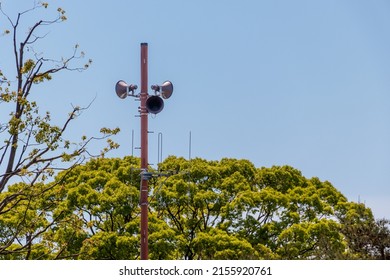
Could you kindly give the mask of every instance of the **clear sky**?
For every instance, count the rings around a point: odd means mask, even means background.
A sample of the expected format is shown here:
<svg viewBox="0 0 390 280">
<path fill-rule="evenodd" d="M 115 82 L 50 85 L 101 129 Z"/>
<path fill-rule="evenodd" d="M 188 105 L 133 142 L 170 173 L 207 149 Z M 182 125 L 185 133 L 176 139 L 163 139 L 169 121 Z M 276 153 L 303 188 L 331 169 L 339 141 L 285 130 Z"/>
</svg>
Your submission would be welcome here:
<svg viewBox="0 0 390 280">
<path fill-rule="evenodd" d="M 135 118 L 139 104 L 130 98 L 121 101 L 114 92 L 115 83 L 121 79 L 140 85 L 140 43 L 147 42 L 149 46 L 149 85 L 171 80 L 174 85 L 174 92 L 161 113 L 149 119 L 149 130 L 154 131 L 149 137 L 149 163 L 157 163 L 157 133 L 163 133 L 163 157 L 170 155 L 189 157 L 189 132 L 192 136 L 191 156 L 215 160 L 227 157 L 250 159 L 256 166 L 290 165 L 302 171 L 303 175 L 329 181 L 351 200 L 364 202 L 372 208 L 377 219 L 390 216 L 390 1 L 386 0 L 294 0 L 238 0 L 198 0 L 194 1 L 160 0 L 127 1 L 123 0 L 97 1 L 48 1 L 53 16 L 58 5 L 67 11 L 68 20 L 40 32 L 46 36 L 37 47 L 50 57 L 57 58 L 71 54 L 73 46 L 77 43 L 93 61 L 91 68 L 83 73 L 68 72 L 59 74 L 50 82 L 36 88 L 34 96 L 41 101 L 41 110 L 49 109 L 60 120 L 71 110 L 71 104 L 86 106 L 96 97 L 90 108 L 73 125 L 68 137 L 76 139 L 79 134 L 96 135 L 101 126 L 122 128 L 120 135 L 114 138 L 122 146 L 110 156 L 131 155 L 131 133 L 135 133 L 134 145 L 139 146 L 139 118 Z M 14 18 L 16 12 L 32 7 L 33 0 L 2 0 L 3 9 Z M 7 45 L 11 42 L 9 36 L 1 36 L 0 41 L 0 70 L 14 67 Z M 44 11 L 40 10 L 31 15 L 41 17 Z M 26 18 L 25 24 L 32 23 L 31 18 Z M 0 31 L 6 22 L 1 19 Z M 134 150 L 134 155 L 139 156 L 139 150 Z"/>
</svg>

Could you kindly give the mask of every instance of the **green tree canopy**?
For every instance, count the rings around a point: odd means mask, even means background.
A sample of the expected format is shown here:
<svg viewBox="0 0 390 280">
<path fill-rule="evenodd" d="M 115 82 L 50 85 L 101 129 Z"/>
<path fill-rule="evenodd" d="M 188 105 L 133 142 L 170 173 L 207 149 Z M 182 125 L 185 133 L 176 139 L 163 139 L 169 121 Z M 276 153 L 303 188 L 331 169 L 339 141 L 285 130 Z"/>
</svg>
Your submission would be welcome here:
<svg viewBox="0 0 390 280">
<path fill-rule="evenodd" d="M 159 165 L 159 172 L 169 176 L 158 176 L 157 171 L 149 183 L 150 188 L 149 221 L 149 250 L 151 259 L 366 259 L 389 258 L 389 236 L 388 221 L 376 222 L 370 209 L 361 204 L 348 201 L 331 183 L 314 178 L 307 179 L 297 170 L 289 166 L 279 166 L 256 168 L 249 160 L 227 159 L 209 161 L 197 158 L 191 160 L 170 156 Z M 82 259 L 139 259 L 139 238 L 140 212 L 139 208 L 140 162 L 137 157 L 93 159 L 84 164 L 59 174 L 52 184 L 35 184 L 35 196 L 0 216 L 0 242 L 10 242 L 9 236 L 14 232 L 18 232 L 17 241 L 44 232 L 28 249 L 15 242 L 11 243 L 13 253 L 3 254 L 3 258 Z M 22 188 L 24 184 L 15 184 L 4 195 L 10 195 Z M 15 231 L 22 217 L 26 231 Z M 40 194 L 38 189 L 47 189 L 48 185 L 53 188 Z"/>
</svg>

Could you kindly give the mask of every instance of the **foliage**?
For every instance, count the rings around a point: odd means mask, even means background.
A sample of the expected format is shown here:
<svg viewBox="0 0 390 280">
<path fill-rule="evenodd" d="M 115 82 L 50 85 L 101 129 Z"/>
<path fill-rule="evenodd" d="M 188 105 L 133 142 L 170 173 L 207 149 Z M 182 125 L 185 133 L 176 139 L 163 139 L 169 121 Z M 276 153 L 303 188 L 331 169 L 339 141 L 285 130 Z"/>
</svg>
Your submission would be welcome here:
<svg viewBox="0 0 390 280">
<path fill-rule="evenodd" d="M 328 182 L 321 182 L 316 178 L 308 180 L 297 170 L 288 166 L 257 169 L 247 160 L 223 159 L 219 162 L 207 162 L 201 159 L 195 159 L 190 162 L 172 157 L 166 160 L 161 166 L 162 170 L 176 170 L 177 174 L 168 178 L 158 193 L 156 202 L 152 204 L 161 218 L 166 220 L 185 243 L 181 245 L 183 253 L 182 258 L 188 259 L 239 258 L 253 259 L 262 258 L 289 259 L 302 259 L 342 258 L 346 245 L 340 232 L 340 225 L 334 220 L 337 208 L 347 200 Z M 226 246 L 226 251 L 222 245 L 224 240 L 232 247 Z M 199 246 L 199 239 L 204 239 L 203 246 Z M 213 252 L 218 246 L 222 246 L 218 251 Z M 210 246 L 214 239 L 215 246 Z"/>
<path fill-rule="evenodd" d="M 389 220 L 375 221 L 370 209 L 359 203 L 350 202 L 328 182 L 323 182 L 316 178 L 307 179 L 297 170 L 288 166 L 278 166 L 257 168 L 248 160 L 226 159 L 211 161 L 197 158 L 190 161 L 172 156 L 160 164 L 159 171 L 168 176 L 154 176 L 149 182 L 150 189 L 149 220 L 149 255 L 151 259 L 383 259 L 389 258 L 390 240 Z M 12 253 L 3 254 L 3 258 L 68 259 L 139 259 L 140 218 L 139 199 L 140 173 L 140 160 L 134 157 L 93 159 L 68 171 L 61 172 L 52 183 L 34 185 L 36 195 L 0 216 L 0 241 L 10 243 L 12 233 L 17 232 L 17 240 L 35 236 L 40 232 L 44 232 L 28 249 L 15 242 L 10 245 Z M 14 184 L 4 195 L 11 195 L 23 188 L 23 184 Z M 25 232 L 14 230 L 24 223 Z"/>
<path fill-rule="evenodd" d="M 92 157 L 88 149 L 92 141 L 107 139 L 107 145 L 99 156 L 119 146 L 107 137 L 119 132 L 119 129 L 111 129 L 103 128 L 99 137 L 80 136 L 80 140 L 74 141 L 65 138 L 65 132 L 69 130 L 71 124 L 86 108 L 74 106 L 61 125 L 53 123 L 51 112 L 40 113 L 39 107 L 33 96 L 37 94 L 36 85 L 52 80 L 55 75 L 63 71 L 82 71 L 88 68 L 92 61 L 88 60 L 81 66 L 75 66 L 76 62 L 84 59 L 84 53 L 79 51 L 79 45 L 75 46 L 72 54 L 68 57 L 57 60 L 45 57 L 44 52 L 37 51 L 35 45 L 46 37 L 39 35 L 48 27 L 66 20 L 66 13 L 61 7 L 56 10 L 54 19 L 48 20 L 38 20 L 32 23 L 27 31 L 23 30 L 24 21 L 30 18 L 28 14 L 43 8 L 45 13 L 50 13 L 49 4 L 34 1 L 32 8 L 21 12 L 13 19 L 5 12 L 5 8 L 0 2 L 0 14 L 9 24 L 9 29 L 5 29 L 4 36 L 11 36 L 12 51 L 9 55 L 14 57 L 14 69 L 0 69 L 0 105 L 2 113 L 8 110 L 9 118 L 7 122 L 0 121 L 0 219 L 1 233 L 0 254 L 11 255 L 18 258 L 20 253 L 25 258 L 38 258 L 47 254 L 47 249 L 40 241 L 47 230 L 55 225 L 64 213 L 56 211 L 48 218 L 47 209 L 53 206 L 54 202 L 41 200 L 47 193 L 61 185 L 61 177 L 55 182 L 45 183 L 62 169 L 68 171 Z M 10 80 L 7 76 L 15 77 Z"/>
</svg>

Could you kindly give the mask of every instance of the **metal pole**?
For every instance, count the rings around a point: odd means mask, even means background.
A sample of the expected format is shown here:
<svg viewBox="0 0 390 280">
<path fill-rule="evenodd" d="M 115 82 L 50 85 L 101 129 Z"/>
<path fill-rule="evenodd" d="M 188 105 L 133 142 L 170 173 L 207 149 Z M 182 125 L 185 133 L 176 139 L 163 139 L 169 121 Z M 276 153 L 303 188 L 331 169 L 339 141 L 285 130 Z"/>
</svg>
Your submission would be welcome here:
<svg viewBox="0 0 390 280">
<path fill-rule="evenodd" d="M 143 176 L 142 173 L 148 171 L 148 112 L 146 108 L 146 101 L 148 97 L 147 87 L 148 87 L 148 43 L 141 43 L 141 89 L 140 98 L 141 104 L 140 108 L 141 122 L 141 184 L 140 192 L 141 222 L 141 260 L 148 260 L 148 181 L 147 177 Z"/>
</svg>

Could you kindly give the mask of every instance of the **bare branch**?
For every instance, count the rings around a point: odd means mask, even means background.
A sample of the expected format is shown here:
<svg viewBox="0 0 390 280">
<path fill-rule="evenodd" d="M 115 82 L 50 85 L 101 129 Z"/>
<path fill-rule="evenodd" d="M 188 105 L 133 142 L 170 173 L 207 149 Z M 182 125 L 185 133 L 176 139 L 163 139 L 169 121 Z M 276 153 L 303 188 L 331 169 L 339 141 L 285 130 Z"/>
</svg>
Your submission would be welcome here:
<svg viewBox="0 0 390 280">
<path fill-rule="evenodd" d="M 6 142 L 6 143 L 0 150 L 3 149 L 4 149 L 3 153 L 0 159 L 0 166 L 1 164 L 2 163 L 4 159 L 6 154 L 11 142 L 12 136 L 10 136 L 10 137 Z M 3 175 L 0 174 L 0 179 Z M 0 189 L 0 193 L 2 191 L 1 187 Z"/>
<path fill-rule="evenodd" d="M 33 25 L 32 29 L 31 27 L 25 39 L 21 44 L 21 48 L 20 52 L 22 53 L 26 44 L 28 44 L 31 37 L 37 28 L 45 22 L 42 20 L 39 21 Z"/>
</svg>

